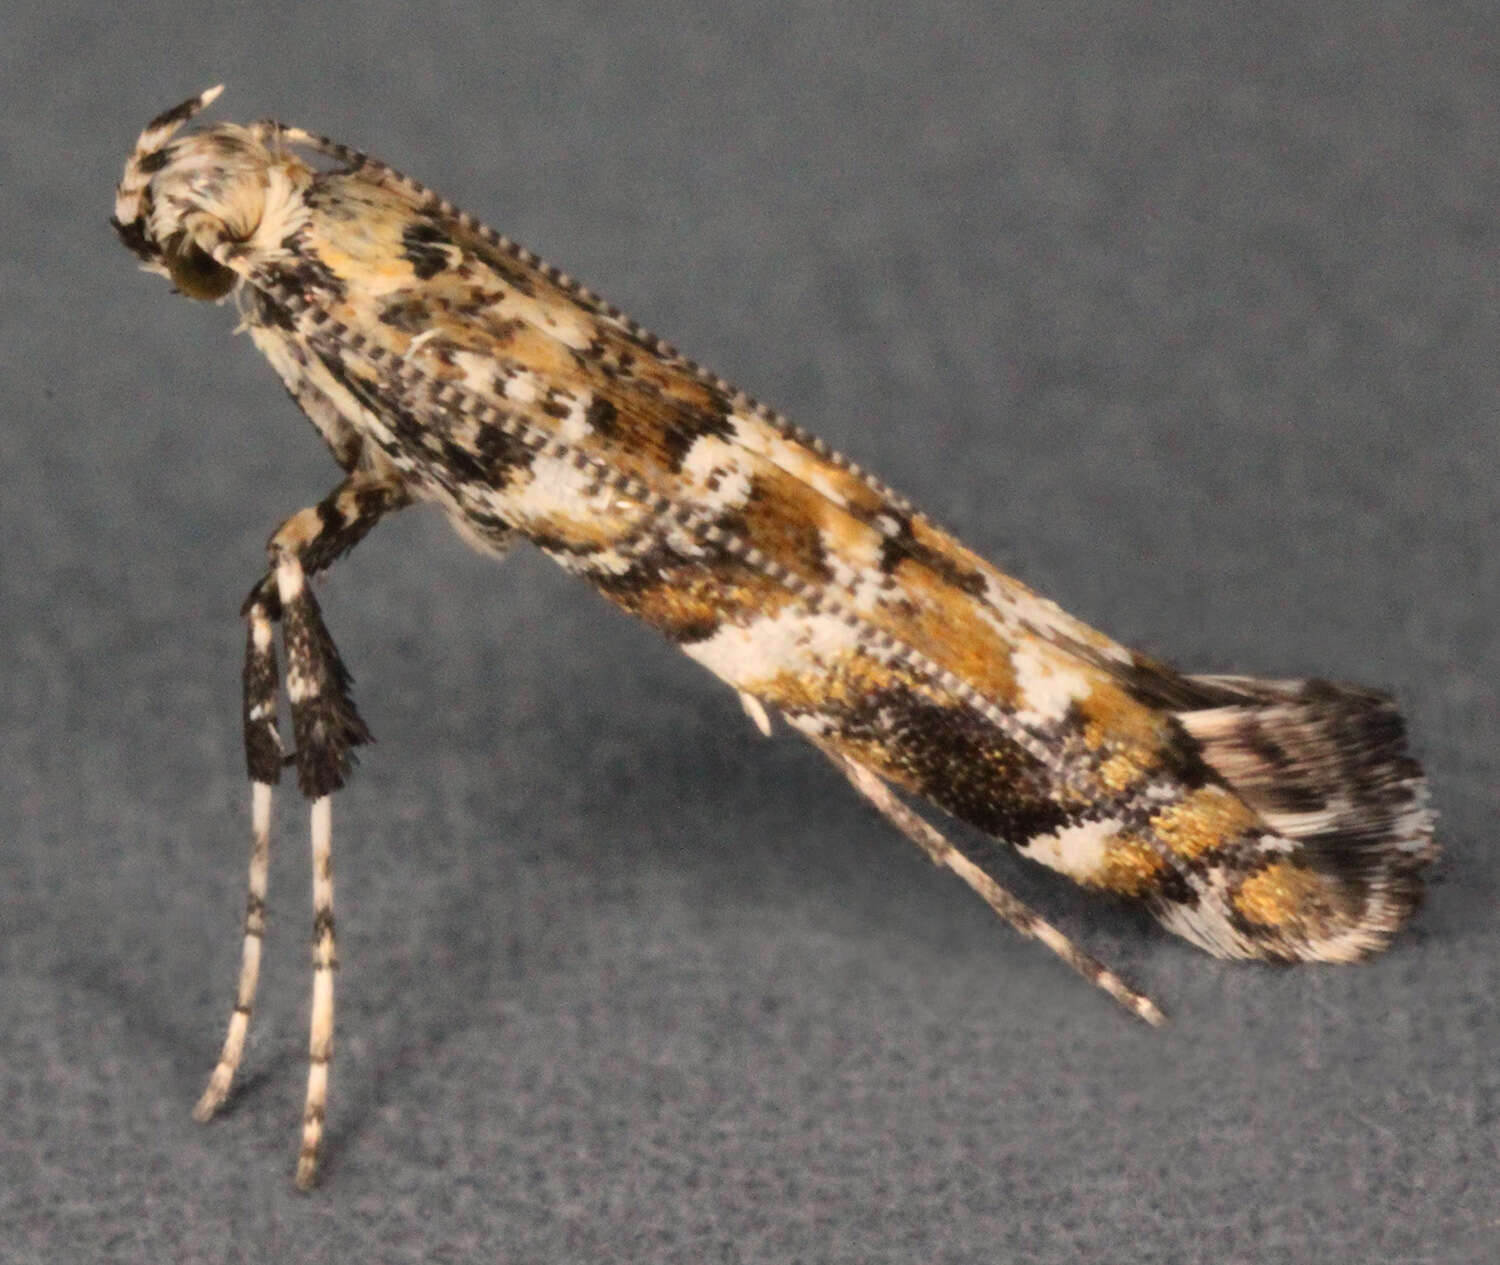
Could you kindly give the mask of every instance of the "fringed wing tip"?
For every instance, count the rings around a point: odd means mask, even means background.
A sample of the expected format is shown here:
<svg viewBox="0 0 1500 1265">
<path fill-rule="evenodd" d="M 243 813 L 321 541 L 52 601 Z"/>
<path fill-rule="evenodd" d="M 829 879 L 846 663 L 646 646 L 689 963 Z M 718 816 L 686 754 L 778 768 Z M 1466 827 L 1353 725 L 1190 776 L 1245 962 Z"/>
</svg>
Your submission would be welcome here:
<svg viewBox="0 0 1500 1265">
<path fill-rule="evenodd" d="M 1288 960 L 1354 961 L 1381 949 L 1422 902 L 1427 870 L 1439 853 L 1425 775 L 1407 750 L 1405 724 L 1395 705 L 1385 695 L 1321 681 L 1263 681 L 1234 677 L 1185 677 L 1207 705 L 1177 710 L 1177 718 L 1199 748 L 1201 758 L 1270 828 L 1229 881 L 1225 902 L 1230 916 L 1219 926 L 1206 910 L 1163 910 L 1159 916 L 1174 929 L 1220 954 Z"/>
</svg>

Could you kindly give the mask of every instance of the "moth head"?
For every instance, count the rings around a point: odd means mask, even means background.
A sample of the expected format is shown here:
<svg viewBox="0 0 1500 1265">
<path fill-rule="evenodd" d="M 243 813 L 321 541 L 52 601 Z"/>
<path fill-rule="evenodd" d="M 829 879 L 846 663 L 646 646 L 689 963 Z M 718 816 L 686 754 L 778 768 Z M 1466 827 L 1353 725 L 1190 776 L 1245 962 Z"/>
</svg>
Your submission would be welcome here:
<svg viewBox="0 0 1500 1265">
<path fill-rule="evenodd" d="M 308 169 L 276 143 L 280 132 L 272 123 L 246 128 L 227 123 L 178 135 L 181 126 L 218 97 L 222 89 L 216 86 L 160 115 L 145 127 L 127 161 L 117 192 L 112 225 L 146 270 L 168 277 L 179 292 L 191 298 L 213 300 L 228 294 L 250 272 L 254 260 L 272 242 L 278 243 L 297 226 L 289 221 L 298 202 L 293 194 Z"/>
</svg>

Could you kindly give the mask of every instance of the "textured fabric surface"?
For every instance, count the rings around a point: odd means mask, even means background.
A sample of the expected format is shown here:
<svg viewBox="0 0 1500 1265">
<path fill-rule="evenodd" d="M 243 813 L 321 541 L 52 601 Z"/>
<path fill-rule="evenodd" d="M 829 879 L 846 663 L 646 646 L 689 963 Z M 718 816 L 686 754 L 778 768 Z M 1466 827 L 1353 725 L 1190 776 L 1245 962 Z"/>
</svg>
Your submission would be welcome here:
<svg viewBox="0 0 1500 1265">
<path fill-rule="evenodd" d="M 142 13 L 23 1 L 0 42 L 8 105 L 0 125 L 0 357 L 0 1256 L 7 1261 L 1493 1261 L 1499 1253 L 1500 949 L 1494 922 L 1500 567 L 1496 560 L 1498 46 L 1487 5 L 960 3 L 649 7 L 649 17 L 606 6 L 257 5 L 258 19 L 165 3 Z M 1429 905 L 1388 955 L 1360 968 L 1267 969 L 1215 962 L 1136 916 L 1018 862 L 1000 875 L 1169 1009 L 1162 1031 L 1133 1022 L 932 868 L 791 736 L 762 741 L 721 687 L 529 551 L 496 567 L 422 510 L 384 524 L 319 590 L 378 742 L 335 807 L 340 1006 L 325 1182 L 305 1198 L 290 1183 L 304 1073 L 309 908 L 304 813 L 287 793 L 278 804 L 267 964 L 241 1090 L 209 1128 L 188 1118 L 230 1007 L 249 829 L 238 736 L 239 606 L 275 524 L 331 487 L 337 470 L 224 309 L 186 303 L 134 270 L 104 224 L 120 162 L 150 115 L 222 79 L 218 119 L 274 115 L 347 140 L 413 172 L 883 475 L 976 547 L 1114 635 L 1187 667 L 1361 680 L 1398 693 L 1431 773 L 1447 855 Z"/>
</svg>

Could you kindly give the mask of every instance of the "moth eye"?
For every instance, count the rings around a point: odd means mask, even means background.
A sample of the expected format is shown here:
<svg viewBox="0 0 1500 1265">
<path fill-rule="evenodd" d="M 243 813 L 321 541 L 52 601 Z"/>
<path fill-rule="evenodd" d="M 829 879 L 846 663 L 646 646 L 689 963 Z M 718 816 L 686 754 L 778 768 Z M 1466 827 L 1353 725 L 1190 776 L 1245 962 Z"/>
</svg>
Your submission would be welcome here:
<svg viewBox="0 0 1500 1265">
<path fill-rule="evenodd" d="M 222 297 L 230 291 L 238 279 L 238 274 L 217 262 L 184 233 L 177 233 L 164 243 L 163 258 L 171 278 L 179 292 L 188 297 L 201 300 L 213 300 Z"/>
</svg>

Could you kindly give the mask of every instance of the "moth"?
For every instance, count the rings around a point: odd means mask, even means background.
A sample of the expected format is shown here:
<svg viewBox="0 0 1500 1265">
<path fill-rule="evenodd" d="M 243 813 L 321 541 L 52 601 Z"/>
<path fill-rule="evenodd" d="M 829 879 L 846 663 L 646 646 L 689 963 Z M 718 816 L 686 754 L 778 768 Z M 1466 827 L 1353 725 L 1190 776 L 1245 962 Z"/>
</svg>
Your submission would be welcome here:
<svg viewBox="0 0 1500 1265">
<path fill-rule="evenodd" d="M 1023 905 L 901 798 L 921 799 L 1085 886 L 1143 903 L 1165 926 L 1220 957 L 1351 962 L 1383 947 L 1417 905 L 1436 849 L 1423 772 L 1407 752 L 1403 720 L 1386 696 L 1320 681 L 1184 675 L 1114 642 L 985 562 L 876 478 L 674 350 L 572 279 L 387 165 L 328 139 L 273 122 L 180 129 L 220 93 L 215 87 L 149 123 L 126 163 L 111 221 L 128 249 L 190 299 L 234 299 L 252 339 L 332 450 L 344 476 L 322 502 L 290 515 L 269 540 L 269 564 L 245 601 L 244 731 L 252 796 L 252 851 L 239 990 L 222 1054 L 195 1113 L 206 1120 L 223 1104 L 242 1054 L 260 966 L 272 788 L 288 763 L 310 803 L 315 912 L 309 1079 L 296 1181 L 306 1188 L 318 1170 L 332 1045 L 334 941 L 330 802 L 369 733 L 350 696 L 349 678 L 308 584 L 388 514 L 417 501 L 437 502 L 463 537 L 498 556 L 523 538 L 669 638 L 738 693 L 751 720 L 768 733 L 773 712 L 813 743 L 894 826 L 967 883 L 1019 932 L 1037 939 L 1143 1019 L 1160 1022 L 1156 1006 Z M 285 753 L 277 713 L 285 692 L 295 749 Z M 283 688 L 275 646 L 279 622 L 286 669 Z"/>
</svg>

